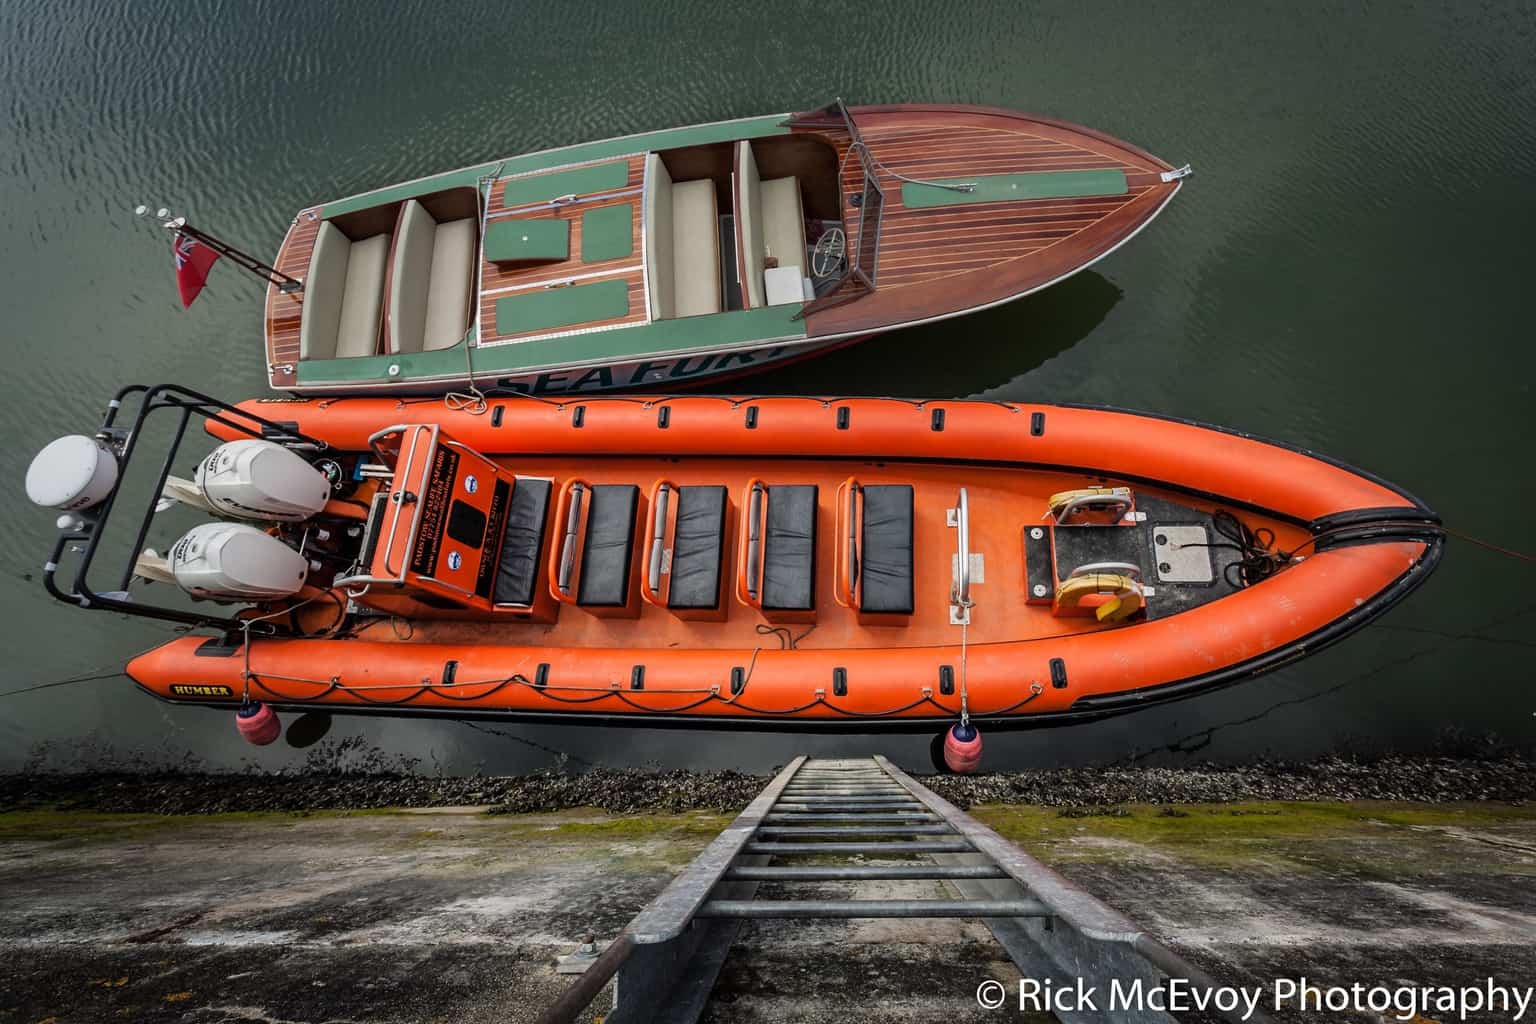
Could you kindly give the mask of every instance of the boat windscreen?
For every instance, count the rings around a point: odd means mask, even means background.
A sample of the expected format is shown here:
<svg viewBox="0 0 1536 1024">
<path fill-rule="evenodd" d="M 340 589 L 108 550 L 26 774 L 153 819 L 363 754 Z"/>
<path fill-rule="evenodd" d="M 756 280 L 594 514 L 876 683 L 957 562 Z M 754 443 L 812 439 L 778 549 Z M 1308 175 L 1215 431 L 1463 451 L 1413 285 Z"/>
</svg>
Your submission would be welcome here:
<svg viewBox="0 0 1536 1024">
<path fill-rule="evenodd" d="M 871 290 L 876 287 L 880 231 L 883 209 L 884 195 L 876 176 L 871 156 L 861 140 L 856 140 L 850 151 L 857 153 L 862 168 L 862 192 L 856 197 L 859 214 L 859 221 L 856 242 L 851 248 L 849 273 Z"/>
<path fill-rule="evenodd" d="M 834 285 L 818 287 L 819 298 L 802 312 L 811 312 L 816 306 L 839 304 L 875 289 L 878 273 L 878 254 L 884 195 L 876 173 L 877 163 L 862 136 L 851 112 L 840 97 L 820 109 L 793 116 L 786 124 L 790 126 L 828 126 L 827 122 L 841 121 L 850 139 L 839 167 L 838 178 L 840 188 L 846 177 L 848 161 L 858 159 L 861 176 L 860 190 L 851 196 L 850 205 L 857 210 L 857 225 L 846 225 L 856 231 L 848 248 L 848 262 Z M 863 291 L 841 287 L 851 279 L 863 287 Z"/>
</svg>

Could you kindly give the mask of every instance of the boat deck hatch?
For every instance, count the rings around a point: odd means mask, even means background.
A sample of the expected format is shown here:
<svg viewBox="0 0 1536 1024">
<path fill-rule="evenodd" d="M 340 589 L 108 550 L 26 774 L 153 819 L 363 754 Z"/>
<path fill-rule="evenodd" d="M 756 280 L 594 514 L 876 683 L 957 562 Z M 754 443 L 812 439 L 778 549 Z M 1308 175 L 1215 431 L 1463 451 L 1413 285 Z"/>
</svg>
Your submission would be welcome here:
<svg viewBox="0 0 1536 1024">
<path fill-rule="evenodd" d="M 1157 559 L 1157 576 L 1160 582 L 1208 584 L 1214 580 L 1209 534 L 1203 525 L 1159 525 L 1153 530 L 1154 554 Z"/>
</svg>

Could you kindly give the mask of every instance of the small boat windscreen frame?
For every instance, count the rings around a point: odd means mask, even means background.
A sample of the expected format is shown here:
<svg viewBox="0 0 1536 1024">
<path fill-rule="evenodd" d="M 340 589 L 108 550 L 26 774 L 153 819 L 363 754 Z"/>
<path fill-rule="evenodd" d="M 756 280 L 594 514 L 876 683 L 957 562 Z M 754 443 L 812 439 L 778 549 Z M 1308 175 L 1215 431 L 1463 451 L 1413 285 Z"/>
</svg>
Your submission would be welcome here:
<svg viewBox="0 0 1536 1024">
<path fill-rule="evenodd" d="M 75 512 L 79 525 L 61 529 L 44 569 L 43 584 L 54 598 L 77 607 L 104 610 L 200 627 L 220 628 L 233 635 L 249 627 L 254 632 L 280 633 L 282 629 L 272 622 L 248 622 L 238 616 L 224 616 L 144 602 L 129 595 L 136 567 L 189 425 L 195 417 L 204 422 L 215 422 L 248 438 L 271 441 L 299 451 L 321 452 L 329 449 L 327 443 L 299 432 L 294 424 L 269 420 L 180 385 L 126 385 L 109 401 L 95 437 L 110 447 L 118 464 L 117 482 L 101 504 Z M 129 465 L 141 446 L 147 421 L 156 413 L 170 413 L 174 430 L 146 503 L 133 527 L 135 534 L 115 589 L 104 594 L 93 590 L 87 578 L 128 475 Z M 81 550 L 69 591 L 62 590 L 56 578 L 67 547 Z M 119 426 L 116 421 L 123 404 L 139 395 L 138 409 L 130 427 Z"/>
<path fill-rule="evenodd" d="M 812 127 L 840 119 L 851 140 L 838 167 L 838 193 L 842 195 L 842 179 L 848 160 L 856 155 L 862 172 L 861 190 L 850 202 L 858 211 L 857 244 L 850 247 L 844 272 L 827 292 L 803 306 L 797 319 L 819 310 L 854 300 L 877 289 L 879 244 L 885 196 L 876 174 L 876 162 L 843 98 L 839 97 L 829 104 L 810 112 L 794 115 L 783 124 L 788 127 Z M 851 280 L 861 286 L 863 291 L 850 292 L 843 287 Z"/>
</svg>

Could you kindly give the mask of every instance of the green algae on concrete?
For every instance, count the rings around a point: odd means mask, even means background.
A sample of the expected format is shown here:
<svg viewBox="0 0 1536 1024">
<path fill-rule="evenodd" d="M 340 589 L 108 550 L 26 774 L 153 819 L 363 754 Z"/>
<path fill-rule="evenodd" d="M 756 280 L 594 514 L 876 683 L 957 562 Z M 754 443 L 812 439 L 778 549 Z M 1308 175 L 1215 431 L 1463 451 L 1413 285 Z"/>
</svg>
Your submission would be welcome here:
<svg viewBox="0 0 1536 1024">
<path fill-rule="evenodd" d="M 1536 875 L 1536 806 L 1490 803 L 1432 805 L 1367 801 L 1343 803 L 1275 801 L 1226 804 L 1122 805 L 1094 808 L 1046 808 L 1018 805 L 990 805 L 973 808 L 971 814 L 1046 862 L 1080 861 L 1131 862 L 1150 856 L 1168 856 L 1213 867 L 1247 868 L 1259 863 L 1284 863 L 1287 869 L 1301 872 L 1345 870 L 1360 874 L 1400 877 L 1430 871 L 1479 873 L 1483 862 L 1467 856 L 1468 844 L 1505 844 L 1528 848 L 1532 856 L 1525 865 L 1501 864 L 1500 871 Z M 1403 856 L 1397 857 L 1389 840 L 1399 832 Z"/>
</svg>

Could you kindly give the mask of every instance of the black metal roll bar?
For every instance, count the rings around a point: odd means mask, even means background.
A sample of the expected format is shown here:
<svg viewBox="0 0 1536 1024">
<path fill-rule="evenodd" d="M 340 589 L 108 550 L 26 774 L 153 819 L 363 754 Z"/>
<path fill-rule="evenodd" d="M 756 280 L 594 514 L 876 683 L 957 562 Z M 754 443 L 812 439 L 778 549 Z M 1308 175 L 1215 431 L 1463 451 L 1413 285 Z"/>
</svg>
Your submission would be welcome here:
<svg viewBox="0 0 1536 1024">
<path fill-rule="evenodd" d="M 114 611 L 198 627 L 215 627 L 230 631 L 243 628 L 237 616 L 224 616 L 137 602 L 126 596 L 161 497 L 193 415 L 254 439 L 270 440 L 290 447 L 324 451 L 327 443 L 299 432 L 296 425 L 267 419 L 178 384 L 126 385 L 108 402 L 95 437 L 109 446 L 117 462 L 117 481 L 101 504 L 68 515 L 78 517 L 78 526 L 61 528 L 43 572 L 44 588 L 58 600 L 84 608 Z M 140 515 L 134 539 L 122 569 L 117 590 L 121 597 L 96 592 L 87 580 L 107 524 L 116 504 L 149 416 L 166 409 L 177 417 L 174 435 L 164 455 L 146 507 Z M 69 590 L 62 589 L 56 577 L 67 546 L 85 544 Z M 137 412 L 130 426 L 120 427 L 116 422 L 126 400 L 139 395 Z"/>
</svg>

